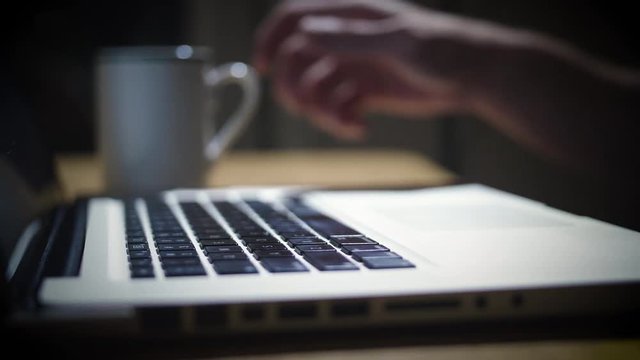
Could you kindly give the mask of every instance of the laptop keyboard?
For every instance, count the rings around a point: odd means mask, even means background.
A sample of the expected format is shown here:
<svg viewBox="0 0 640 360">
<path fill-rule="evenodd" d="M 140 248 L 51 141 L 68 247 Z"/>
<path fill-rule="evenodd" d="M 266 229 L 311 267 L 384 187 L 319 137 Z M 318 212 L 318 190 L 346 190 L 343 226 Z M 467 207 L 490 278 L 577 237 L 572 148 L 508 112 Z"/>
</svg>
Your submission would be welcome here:
<svg viewBox="0 0 640 360">
<path fill-rule="evenodd" d="M 276 209 L 269 203 L 249 199 L 243 203 L 260 217 L 258 222 L 243 207 L 228 201 L 212 201 L 226 224 L 222 224 L 213 217 L 198 202 L 183 202 L 179 204 L 200 249 L 218 275 L 241 274 L 257 274 L 260 267 L 272 273 L 308 272 L 310 266 L 320 271 L 359 271 L 358 262 L 371 269 L 413 268 L 414 264 L 382 245 L 340 222 L 309 207 L 300 202 L 292 201 L 287 204 L 287 208 L 294 216 Z M 146 200 L 146 204 L 152 236 L 152 241 L 166 277 L 181 276 L 201 276 L 206 274 L 197 250 L 167 204 L 159 199 Z M 141 222 L 133 205 L 128 203 L 125 207 L 127 250 L 132 279 L 154 277 L 151 255 Z"/>
</svg>

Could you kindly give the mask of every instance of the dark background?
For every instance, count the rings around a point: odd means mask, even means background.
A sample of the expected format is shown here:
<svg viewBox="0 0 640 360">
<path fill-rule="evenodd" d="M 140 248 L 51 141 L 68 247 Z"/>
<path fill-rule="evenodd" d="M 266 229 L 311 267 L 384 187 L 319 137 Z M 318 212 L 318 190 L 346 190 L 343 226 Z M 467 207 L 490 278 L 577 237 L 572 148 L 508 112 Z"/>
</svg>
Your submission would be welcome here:
<svg viewBox="0 0 640 360">
<path fill-rule="evenodd" d="M 184 1 L 89 1 L 21 2 L 15 11 L 3 11 L 4 48 L 1 61 L 3 88 L 25 101 L 55 152 L 92 152 L 96 150 L 93 109 L 93 56 L 101 46 L 124 45 L 161 45 L 185 43 L 212 46 L 216 62 L 249 61 L 255 28 L 277 1 L 256 0 Z M 325 148 L 329 147 L 410 149 L 422 153 L 469 180 L 480 182 L 545 202 L 566 210 L 637 228 L 639 223 L 630 207 L 638 199 L 637 191 L 630 196 L 624 186 L 613 185 L 607 174 L 600 178 L 572 172 L 522 148 L 478 119 L 445 117 L 423 121 L 404 121 L 391 117 L 371 117 L 371 134 L 366 142 L 354 144 L 340 142 L 315 129 L 308 122 L 285 113 L 268 94 L 269 80 L 263 80 L 265 92 L 257 118 L 236 145 L 237 149 Z M 571 42 L 578 47 L 613 63 L 636 67 L 639 63 L 638 38 L 633 36 L 637 21 L 631 6 L 601 1 L 551 1 L 465 0 L 419 1 L 413 1 L 439 9 L 544 32 Z M 233 107 L 234 100 L 231 92 L 222 110 Z M 631 158 L 628 165 L 637 167 L 637 159 Z"/>
</svg>

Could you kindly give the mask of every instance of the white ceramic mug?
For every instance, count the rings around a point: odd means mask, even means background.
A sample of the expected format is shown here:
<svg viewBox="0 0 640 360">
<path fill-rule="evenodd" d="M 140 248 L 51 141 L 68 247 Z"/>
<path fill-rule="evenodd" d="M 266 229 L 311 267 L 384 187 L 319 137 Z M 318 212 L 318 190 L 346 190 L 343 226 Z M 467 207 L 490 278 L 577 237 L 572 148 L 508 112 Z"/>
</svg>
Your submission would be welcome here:
<svg viewBox="0 0 640 360">
<path fill-rule="evenodd" d="M 96 115 L 98 122 L 98 147 L 105 166 L 105 180 L 108 194 L 120 196 L 143 195 L 173 188 L 202 186 L 207 171 L 212 164 L 238 137 L 254 115 L 259 99 L 259 81 L 255 72 L 249 65 L 238 62 L 217 66 L 211 63 L 212 51 L 208 47 L 180 46 L 146 46 L 105 48 L 98 54 L 96 68 Z M 218 127 L 214 118 L 216 111 L 216 96 L 219 86 L 227 84 L 238 84 L 242 90 L 243 96 L 235 112 Z"/>
</svg>

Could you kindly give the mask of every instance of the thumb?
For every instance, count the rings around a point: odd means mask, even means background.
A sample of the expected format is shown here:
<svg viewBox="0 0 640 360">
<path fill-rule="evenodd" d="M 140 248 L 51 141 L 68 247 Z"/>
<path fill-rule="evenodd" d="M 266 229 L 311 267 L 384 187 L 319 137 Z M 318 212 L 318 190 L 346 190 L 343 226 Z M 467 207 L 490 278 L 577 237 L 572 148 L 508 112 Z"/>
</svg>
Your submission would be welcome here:
<svg viewBox="0 0 640 360">
<path fill-rule="evenodd" d="M 328 51 L 356 55 L 379 55 L 399 50 L 406 45 L 408 38 L 397 20 L 392 18 L 377 20 L 350 19 L 331 16 L 309 16 L 301 19 L 299 26 L 301 31 L 311 43 Z"/>
</svg>

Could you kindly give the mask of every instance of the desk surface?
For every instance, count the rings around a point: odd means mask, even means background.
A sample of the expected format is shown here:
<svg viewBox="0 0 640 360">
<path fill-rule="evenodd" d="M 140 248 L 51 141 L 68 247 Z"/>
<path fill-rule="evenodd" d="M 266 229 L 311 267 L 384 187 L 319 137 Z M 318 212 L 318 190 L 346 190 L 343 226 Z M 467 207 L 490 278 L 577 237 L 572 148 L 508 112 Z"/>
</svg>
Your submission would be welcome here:
<svg viewBox="0 0 640 360">
<path fill-rule="evenodd" d="M 412 152 L 381 150 L 289 150 L 287 151 L 239 151 L 228 153 L 209 169 L 206 179 L 206 186 L 217 187 L 237 185 L 304 185 L 332 187 L 396 187 L 446 184 L 455 179 L 455 175 L 428 158 Z M 104 188 L 104 170 L 99 158 L 93 155 L 61 154 L 57 159 L 57 169 L 68 197 L 100 193 Z"/>
<path fill-rule="evenodd" d="M 210 171 L 207 178 L 207 186 L 252 185 L 284 185 L 291 184 L 345 187 L 362 186 L 405 186 L 446 184 L 456 178 L 453 174 L 429 159 L 411 152 L 378 150 L 367 151 L 331 150 L 327 151 L 280 151 L 258 152 L 233 152 L 223 157 Z M 255 356 L 242 356 L 234 359 L 318 359 L 368 359 L 513 359 L 620 359 L 640 359 L 640 340 L 611 339 L 593 340 L 556 340 L 426 346 L 403 346 L 379 349 L 339 350 Z M 103 189 L 102 168 L 94 155 L 60 155 L 57 160 L 59 174 L 69 197 L 99 193 Z"/>
</svg>

